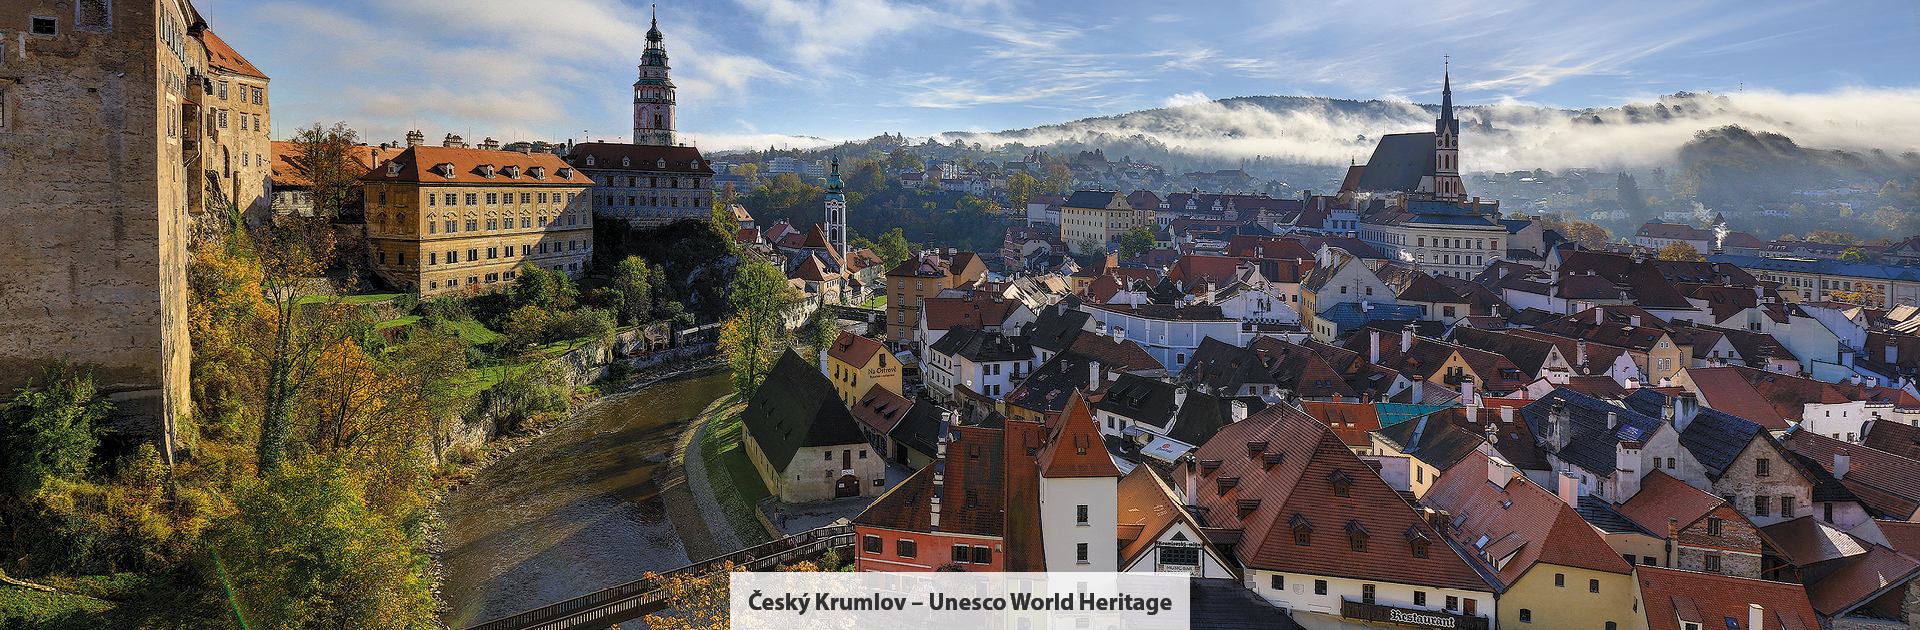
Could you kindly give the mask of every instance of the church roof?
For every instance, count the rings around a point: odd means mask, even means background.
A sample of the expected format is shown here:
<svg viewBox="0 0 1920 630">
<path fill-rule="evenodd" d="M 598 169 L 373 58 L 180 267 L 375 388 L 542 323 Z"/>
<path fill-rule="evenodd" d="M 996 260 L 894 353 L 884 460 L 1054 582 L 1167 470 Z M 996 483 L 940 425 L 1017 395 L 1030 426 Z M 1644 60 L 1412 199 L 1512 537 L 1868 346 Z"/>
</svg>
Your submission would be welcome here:
<svg viewBox="0 0 1920 630">
<path fill-rule="evenodd" d="M 1398 191 L 1417 191 L 1422 177 L 1434 175 L 1436 171 L 1435 158 L 1435 134 L 1428 132 L 1390 134 L 1382 137 L 1360 176 L 1356 190 L 1367 191 L 1385 190 Z"/>
<path fill-rule="evenodd" d="M 581 168 L 591 170 L 614 170 L 640 172 L 663 172 L 710 176 L 714 174 L 709 161 L 704 159 L 696 147 L 647 145 L 616 143 L 593 142 L 573 145 L 570 161 Z M 628 162 L 622 162 L 622 158 L 629 158 Z M 665 165 L 661 167 L 661 160 L 665 160 Z"/>
</svg>

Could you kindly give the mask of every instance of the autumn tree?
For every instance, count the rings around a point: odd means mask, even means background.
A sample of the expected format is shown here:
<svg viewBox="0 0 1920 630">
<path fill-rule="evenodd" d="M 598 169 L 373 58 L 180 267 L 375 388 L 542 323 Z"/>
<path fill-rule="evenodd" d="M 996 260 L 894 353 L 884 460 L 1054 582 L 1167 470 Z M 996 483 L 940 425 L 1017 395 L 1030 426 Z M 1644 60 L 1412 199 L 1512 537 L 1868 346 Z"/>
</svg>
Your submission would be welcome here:
<svg viewBox="0 0 1920 630">
<path fill-rule="evenodd" d="M 1020 210 L 1023 210 L 1033 197 L 1042 192 L 1043 183 L 1024 171 L 1019 171 L 1008 177 L 1007 182 L 1008 196 L 1010 207 Z"/>
<path fill-rule="evenodd" d="M 1047 192 L 1059 194 L 1067 192 L 1071 187 L 1073 183 L 1072 173 L 1069 167 L 1063 164 L 1056 164 L 1048 167 L 1047 175 L 1044 181 Z"/>
<path fill-rule="evenodd" d="M 1570 240 L 1587 249 L 1596 249 L 1612 240 L 1613 236 L 1612 231 L 1593 223 L 1576 221 L 1567 225 L 1565 236 Z"/>
<path fill-rule="evenodd" d="M 732 369 L 735 388 L 743 400 L 750 397 L 772 365 L 780 342 L 786 338 L 785 311 L 799 296 L 787 285 L 785 275 L 765 260 L 752 259 L 739 265 L 735 278 L 729 288 L 729 302 L 736 313 L 722 325 L 720 343 Z"/>
<path fill-rule="evenodd" d="M 309 279 L 319 276 L 332 250 L 331 228 L 324 219 L 278 221 L 260 228 L 253 238 L 253 253 L 261 269 L 261 287 L 267 299 L 264 343 L 255 342 L 249 346 L 263 358 L 265 369 L 258 384 L 263 407 L 260 414 L 256 464 L 261 475 L 271 474 L 282 465 L 300 399 L 316 376 L 315 365 L 324 351 L 350 332 L 338 316 L 342 310 L 324 302 L 308 304 Z"/>
<path fill-rule="evenodd" d="M 1668 261 L 1693 262 L 1703 261 L 1705 259 L 1696 248 L 1685 242 L 1675 242 L 1658 251 L 1658 259 Z"/>
<path fill-rule="evenodd" d="M 1851 233 L 1829 230 L 1814 230 L 1807 235 L 1805 240 L 1817 243 L 1841 245 L 1858 245 L 1862 243 L 1861 239 Z"/>
<path fill-rule="evenodd" d="M 1839 260 L 1844 262 L 1871 263 L 1875 262 L 1873 256 L 1865 250 L 1859 247 L 1852 247 L 1842 252 L 1838 257 Z"/>
<path fill-rule="evenodd" d="M 334 217 L 343 214 L 352 214 L 358 209 L 354 197 L 359 179 L 365 172 L 365 166 L 351 154 L 359 143 L 358 134 L 344 122 L 337 122 L 329 129 L 316 122 L 312 126 L 298 129 L 293 140 L 295 148 L 291 162 L 296 175 L 308 182 L 315 216 Z"/>
</svg>

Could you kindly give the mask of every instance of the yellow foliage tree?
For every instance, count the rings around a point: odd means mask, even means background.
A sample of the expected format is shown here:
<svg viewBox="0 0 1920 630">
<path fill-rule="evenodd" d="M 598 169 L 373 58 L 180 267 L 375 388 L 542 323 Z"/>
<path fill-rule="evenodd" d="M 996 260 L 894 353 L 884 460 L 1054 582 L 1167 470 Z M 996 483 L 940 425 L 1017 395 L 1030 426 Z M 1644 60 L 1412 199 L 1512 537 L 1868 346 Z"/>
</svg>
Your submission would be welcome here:
<svg viewBox="0 0 1920 630">
<path fill-rule="evenodd" d="M 1699 251 L 1689 244 L 1682 242 L 1676 242 L 1658 251 L 1658 259 L 1668 261 L 1696 262 L 1705 260 Z"/>
</svg>

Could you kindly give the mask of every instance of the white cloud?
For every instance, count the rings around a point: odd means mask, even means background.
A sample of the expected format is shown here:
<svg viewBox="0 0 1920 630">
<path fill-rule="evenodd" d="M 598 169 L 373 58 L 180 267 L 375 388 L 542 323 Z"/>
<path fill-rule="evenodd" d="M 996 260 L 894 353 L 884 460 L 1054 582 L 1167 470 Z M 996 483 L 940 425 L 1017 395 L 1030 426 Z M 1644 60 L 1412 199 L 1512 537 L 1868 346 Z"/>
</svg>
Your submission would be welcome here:
<svg viewBox="0 0 1920 630">
<path fill-rule="evenodd" d="M 1182 94 L 1176 94 L 1166 99 L 1164 106 L 1169 107 L 1176 107 L 1209 102 L 1213 99 L 1208 98 L 1205 94 L 1199 91 Z"/>
</svg>

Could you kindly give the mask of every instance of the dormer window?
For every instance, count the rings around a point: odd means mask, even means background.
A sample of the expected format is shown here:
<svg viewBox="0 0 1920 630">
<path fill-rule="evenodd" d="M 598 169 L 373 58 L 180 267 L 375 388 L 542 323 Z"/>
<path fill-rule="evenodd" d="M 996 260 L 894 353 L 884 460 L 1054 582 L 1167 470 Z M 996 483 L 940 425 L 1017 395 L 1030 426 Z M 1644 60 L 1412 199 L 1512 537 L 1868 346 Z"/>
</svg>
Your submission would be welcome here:
<svg viewBox="0 0 1920 630">
<path fill-rule="evenodd" d="M 1247 444 L 1247 455 L 1249 459 L 1255 458 L 1261 455 L 1268 447 L 1268 442 L 1264 441 L 1249 441 Z"/>
<path fill-rule="evenodd" d="M 1239 477 L 1220 477 L 1217 481 L 1217 490 L 1219 494 L 1223 496 L 1237 486 L 1239 482 Z"/>
<path fill-rule="evenodd" d="M 664 158 L 657 159 L 657 168 L 661 169 L 665 169 L 667 167 L 667 163 L 665 159 Z"/>
<path fill-rule="evenodd" d="M 561 168 L 556 171 L 557 176 L 563 179 L 572 179 L 573 170 L 570 168 Z"/>
<path fill-rule="evenodd" d="M 1311 540 L 1312 527 L 1310 523 L 1303 515 L 1297 513 L 1289 520 L 1289 526 L 1293 533 L 1296 546 L 1310 546 Z"/>
<path fill-rule="evenodd" d="M 1244 519 L 1249 515 L 1258 510 L 1261 502 L 1260 499 L 1239 499 L 1237 503 L 1238 517 Z"/>
<path fill-rule="evenodd" d="M 700 168 L 698 160 L 692 160 L 688 163 L 690 169 L 696 169 Z"/>
<path fill-rule="evenodd" d="M 1270 470 L 1283 461 L 1283 452 L 1274 451 L 1272 452 L 1266 452 L 1261 454 L 1264 470 Z"/>
<path fill-rule="evenodd" d="M 509 165 L 503 169 L 507 176 L 515 179 L 519 178 L 522 169 L 517 165 Z"/>
<path fill-rule="evenodd" d="M 1200 463 L 1201 473 L 1203 476 L 1210 475 L 1217 471 L 1223 463 L 1219 460 L 1202 460 Z"/>
<path fill-rule="evenodd" d="M 397 177 L 402 167 L 402 164 L 395 161 L 390 161 L 388 164 L 387 177 Z"/>
<path fill-rule="evenodd" d="M 631 161 L 630 157 L 622 157 L 622 166 L 627 167 L 631 166 Z"/>
<path fill-rule="evenodd" d="M 1420 530 L 1416 525 L 1407 529 L 1405 535 L 1410 545 L 1410 552 L 1413 558 L 1428 558 L 1428 549 L 1430 542 L 1424 532 Z"/>
<path fill-rule="evenodd" d="M 528 169 L 529 175 L 536 179 L 545 179 L 545 167 L 539 166 L 535 166 Z"/>
<path fill-rule="evenodd" d="M 1348 497 L 1350 493 L 1350 489 L 1352 481 L 1343 471 L 1337 470 L 1328 476 L 1328 481 L 1335 497 Z"/>
<path fill-rule="evenodd" d="M 1346 525 L 1345 530 L 1349 538 L 1351 550 L 1357 553 L 1366 553 L 1369 534 L 1361 524 L 1356 520 L 1350 522 Z"/>
<path fill-rule="evenodd" d="M 492 178 L 495 176 L 495 166 L 490 164 L 484 164 L 480 166 L 480 171 L 483 177 Z"/>
<path fill-rule="evenodd" d="M 595 156 L 591 155 L 587 155 L 585 158 L 585 164 L 589 166 L 595 166 L 596 162 Z"/>
<path fill-rule="evenodd" d="M 451 163 L 440 163 L 435 168 L 438 173 L 445 178 L 450 179 L 455 178 L 455 166 Z"/>
</svg>

